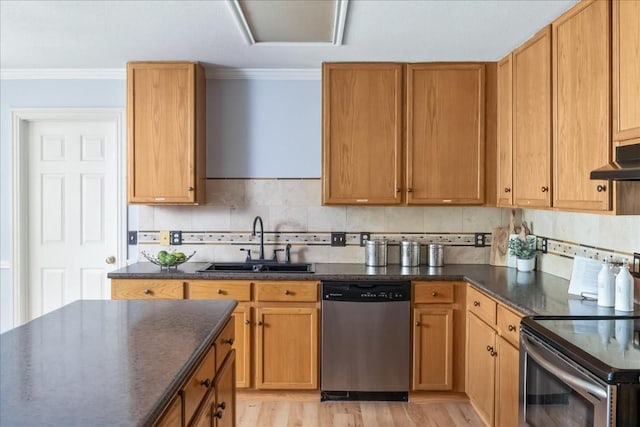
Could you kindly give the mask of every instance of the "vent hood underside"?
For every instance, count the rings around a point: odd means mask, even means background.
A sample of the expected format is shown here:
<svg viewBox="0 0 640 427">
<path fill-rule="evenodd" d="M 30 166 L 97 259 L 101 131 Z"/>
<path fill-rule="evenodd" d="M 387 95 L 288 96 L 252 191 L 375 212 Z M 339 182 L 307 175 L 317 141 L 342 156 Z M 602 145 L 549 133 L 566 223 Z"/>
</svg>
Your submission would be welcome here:
<svg viewBox="0 0 640 427">
<path fill-rule="evenodd" d="M 611 180 L 634 181 L 640 181 L 640 143 L 616 147 L 616 164 L 609 164 L 590 172 L 590 179 L 597 180 Z"/>
</svg>

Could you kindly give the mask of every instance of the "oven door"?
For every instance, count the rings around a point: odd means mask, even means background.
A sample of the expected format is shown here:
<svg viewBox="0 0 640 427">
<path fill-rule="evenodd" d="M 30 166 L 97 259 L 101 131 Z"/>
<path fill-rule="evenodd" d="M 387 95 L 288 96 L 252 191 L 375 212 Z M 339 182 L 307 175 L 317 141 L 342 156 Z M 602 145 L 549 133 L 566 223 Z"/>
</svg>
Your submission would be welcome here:
<svg viewBox="0 0 640 427">
<path fill-rule="evenodd" d="M 615 412 L 610 410 L 615 398 L 615 388 L 599 380 L 544 343 L 539 339 L 522 330 L 520 348 L 520 410 L 519 414 L 520 426 L 541 427 L 557 426 L 570 427 L 615 427 Z"/>
</svg>

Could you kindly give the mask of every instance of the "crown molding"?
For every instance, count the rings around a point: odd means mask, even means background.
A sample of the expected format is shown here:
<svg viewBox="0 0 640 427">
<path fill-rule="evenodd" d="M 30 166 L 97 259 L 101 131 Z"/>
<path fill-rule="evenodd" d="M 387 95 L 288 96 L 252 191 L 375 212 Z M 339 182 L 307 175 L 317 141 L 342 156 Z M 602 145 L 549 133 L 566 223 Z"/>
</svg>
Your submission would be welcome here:
<svg viewBox="0 0 640 427">
<path fill-rule="evenodd" d="M 0 80 L 62 80 L 67 79 L 71 80 L 78 79 L 101 80 L 126 80 L 126 69 L 120 69 L 0 69 Z M 242 68 L 235 69 L 209 68 L 204 71 L 208 79 L 236 79 L 259 80 L 321 80 L 321 70 L 313 68 L 305 69 L 276 69 Z"/>
<path fill-rule="evenodd" d="M 50 80 L 78 79 L 101 80 L 122 80 L 126 79 L 126 68 L 118 69 L 61 69 L 0 69 L 0 79 L 5 80 L 28 80 L 30 79 L 41 80 L 52 79 Z"/>
<path fill-rule="evenodd" d="M 215 68 L 206 70 L 206 77 L 212 79 L 236 79 L 259 80 L 321 80 L 321 69 L 309 68 L 311 69 L 261 69 L 257 68 L 235 69 L 230 69 Z"/>
</svg>

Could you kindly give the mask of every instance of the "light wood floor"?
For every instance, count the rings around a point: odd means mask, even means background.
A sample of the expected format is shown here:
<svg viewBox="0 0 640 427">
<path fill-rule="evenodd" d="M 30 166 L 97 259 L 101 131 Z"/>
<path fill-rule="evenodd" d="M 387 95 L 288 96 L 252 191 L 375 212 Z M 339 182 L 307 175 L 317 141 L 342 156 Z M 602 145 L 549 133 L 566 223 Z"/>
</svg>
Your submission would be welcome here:
<svg viewBox="0 0 640 427">
<path fill-rule="evenodd" d="M 473 426 L 484 427 L 483 423 L 464 395 L 446 394 L 426 397 L 411 395 L 408 403 L 404 402 L 320 402 L 319 392 L 302 393 L 238 391 L 236 406 L 237 427 L 287 427 L 291 426 L 334 427 L 387 427 L 394 426 L 403 427 L 415 426 L 426 427 Z"/>
</svg>

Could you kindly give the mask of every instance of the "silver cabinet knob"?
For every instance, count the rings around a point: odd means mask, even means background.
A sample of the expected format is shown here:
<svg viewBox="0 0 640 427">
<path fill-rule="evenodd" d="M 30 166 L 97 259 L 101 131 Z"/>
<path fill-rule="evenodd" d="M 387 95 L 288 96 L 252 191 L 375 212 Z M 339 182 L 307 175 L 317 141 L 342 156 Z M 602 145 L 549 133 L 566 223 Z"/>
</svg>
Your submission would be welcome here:
<svg viewBox="0 0 640 427">
<path fill-rule="evenodd" d="M 108 264 L 115 264 L 116 260 L 115 256 L 109 256 L 105 259 L 105 263 Z"/>
</svg>

